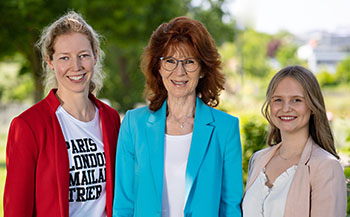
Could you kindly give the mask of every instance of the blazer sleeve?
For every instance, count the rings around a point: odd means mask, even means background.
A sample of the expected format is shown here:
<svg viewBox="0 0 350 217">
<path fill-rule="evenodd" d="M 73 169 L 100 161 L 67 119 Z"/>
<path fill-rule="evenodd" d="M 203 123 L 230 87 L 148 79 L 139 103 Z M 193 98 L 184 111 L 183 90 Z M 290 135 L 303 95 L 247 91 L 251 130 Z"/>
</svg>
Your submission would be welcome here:
<svg viewBox="0 0 350 217">
<path fill-rule="evenodd" d="M 127 112 L 122 122 L 119 134 L 117 148 L 115 172 L 116 175 L 115 180 L 115 187 L 113 209 L 113 217 L 132 217 L 134 214 L 134 191 L 133 187 L 134 183 L 134 165 L 135 155 L 133 139 L 131 134 L 130 123 L 130 112 Z"/>
<path fill-rule="evenodd" d="M 32 129 L 26 121 L 19 116 L 12 121 L 9 131 L 6 152 L 6 159 L 7 173 L 4 194 L 4 216 L 9 217 L 19 217 L 17 216 L 29 217 L 33 216 L 35 192 L 35 178 L 36 164 L 38 152 L 37 147 L 37 142 Z"/>
<path fill-rule="evenodd" d="M 220 204 L 220 217 L 241 217 L 241 209 L 240 204 L 242 199 L 243 189 L 242 166 L 242 160 L 241 145 L 239 127 L 238 119 L 236 117 L 229 128 L 227 136 L 227 141 L 224 154 L 223 180 L 222 187 L 222 194 Z"/>
<path fill-rule="evenodd" d="M 339 162 L 335 158 L 330 160 L 325 160 L 320 162 L 316 172 L 311 183 L 311 213 L 310 217 L 328 217 L 332 216 L 337 217 L 346 217 L 346 212 L 347 192 L 345 178 L 343 170 Z"/>
</svg>

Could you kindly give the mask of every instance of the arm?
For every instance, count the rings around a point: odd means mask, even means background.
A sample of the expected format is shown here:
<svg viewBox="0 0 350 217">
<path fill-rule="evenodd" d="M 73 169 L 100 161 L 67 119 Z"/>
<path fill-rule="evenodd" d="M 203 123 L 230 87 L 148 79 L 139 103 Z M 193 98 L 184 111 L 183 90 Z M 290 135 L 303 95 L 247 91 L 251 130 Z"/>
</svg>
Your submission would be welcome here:
<svg viewBox="0 0 350 217">
<path fill-rule="evenodd" d="M 243 189 L 242 167 L 242 163 L 241 144 L 240 137 L 238 119 L 231 123 L 233 124 L 227 129 L 231 129 L 228 133 L 227 141 L 224 156 L 224 162 L 222 186 L 222 194 L 220 204 L 220 217 L 227 217 L 231 216 L 233 217 L 237 217 L 241 216 L 241 211 L 240 204 L 242 199 Z"/>
<path fill-rule="evenodd" d="M 346 217 L 346 209 L 347 195 L 345 179 L 344 173 L 342 168 L 340 164 L 337 160 L 333 159 L 331 160 L 326 160 L 322 161 L 315 172 L 315 174 L 311 183 L 311 217 L 328 217 L 332 216 L 337 217 Z"/>
<path fill-rule="evenodd" d="M 6 153 L 6 158 L 7 174 L 4 193 L 4 216 L 9 217 L 29 217 L 33 216 L 35 195 L 35 176 L 37 156 L 38 155 L 37 146 L 37 142 L 34 136 L 34 134 L 27 122 L 20 117 L 17 117 L 12 121 L 9 132 Z"/>
<path fill-rule="evenodd" d="M 127 112 L 122 123 L 119 133 L 117 148 L 116 163 L 116 167 L 115 175 L 116 173 L 115 182 L 115 188 L 113 208 L 113 217 L 132 217 L 134 213 L 134 191 L 133 187 L 134 181 L 134 161 L 135 157 L 133 139 L 131 135 L 130 127 L 129 122 L 129 112 Z"/>
</svg>

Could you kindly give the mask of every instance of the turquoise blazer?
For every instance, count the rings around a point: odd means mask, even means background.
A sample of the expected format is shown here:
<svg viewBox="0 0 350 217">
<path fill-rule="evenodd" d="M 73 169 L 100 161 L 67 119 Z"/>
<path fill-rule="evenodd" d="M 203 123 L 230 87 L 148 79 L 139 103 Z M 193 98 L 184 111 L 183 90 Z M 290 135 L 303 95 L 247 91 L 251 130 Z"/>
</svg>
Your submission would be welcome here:
<svg viewBox="0 0 350 217">
<path fill-rule="evenodd" d="M 184 217 L 241 217 L 240 205 L 243 192 L 241 147 L 238 118 L 232 116 L 223 112 L 210 107 L 205 104 L 197 96 L 194 124 L 191 144 L 186 171 Z M 166 114 L 166 100 L 160 109 L 154 112 L 150 111 L 148 107 L 144 107 L 128 111 L 123 120 L 119 133 L 117 148 L 115 190 L 113 208 L 113 217 L 161 217 L 164 159 L 164 149 Z"/>
</svg>

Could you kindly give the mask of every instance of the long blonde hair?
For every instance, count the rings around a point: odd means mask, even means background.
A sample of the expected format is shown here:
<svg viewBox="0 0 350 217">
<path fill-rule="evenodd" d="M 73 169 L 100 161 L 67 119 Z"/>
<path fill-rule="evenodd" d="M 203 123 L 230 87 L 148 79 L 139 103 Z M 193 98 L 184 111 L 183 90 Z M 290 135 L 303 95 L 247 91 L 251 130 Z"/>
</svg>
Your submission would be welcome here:
<svg viewBox="0 0 350 217">
<path fill-rule="evenodd" d="M 309 124 L 309 131 L 312 138 L 318 145 L 339 159 L 338 155 L 335 148 L 333 135 L 330 126 L 329 122 L 327 118 L 326 110 L 322 93 L 318 82 L 316 78 L 312 72 L 305 68 L 301 66 L 289 66 L 282 69 L 277 73 L 274 76 L 270 82 L 266 94 L 266 99 L 261 109 L 262 113 L 269 123 L 269 130 L 267 138 L 267 145 L 272 146 L 277 144 L 281 142 L 281 137 L 280 130 L 272 123 L 269 110 L 270 106 L 270 102 L 273 94 L 277 86 L 282 79 L 286 77 L 290 77 L 298 81 L 303 88 L 307 104 L 312 112 L 310 117 Z"/>
<path fill-rule="evenodd" d="M 42 59 L 42 66 L 45 73 L 44 86 L 45 84 L 45 90 L 48 91 L 53 88 L 57 88 L 58 84 L 54 71 L 49 67 L 46 61 L 46 57 L 50 58 L 51 60 L 54 53 L 54 46 L 56 38 L 61 35 L 73 33 L 80 33 L 86 35 L 91 44 L 91 46 L 97 61 L 94 67 L 94 72 L 89 88 L 89 92 L 97 93 L 103 86 L 103 79 L 106 77 L 102 69 L 102 63 L 104 56 L 104 52 L 100 48 L 100 40 L 101 36 L 85 21 L 81 15 L 73 11 L 70 11 L 64 15 L 50 25 L 45 28 L 44 29 L 39 40 L 36 45 L 41 51 Z"/>
</svg>

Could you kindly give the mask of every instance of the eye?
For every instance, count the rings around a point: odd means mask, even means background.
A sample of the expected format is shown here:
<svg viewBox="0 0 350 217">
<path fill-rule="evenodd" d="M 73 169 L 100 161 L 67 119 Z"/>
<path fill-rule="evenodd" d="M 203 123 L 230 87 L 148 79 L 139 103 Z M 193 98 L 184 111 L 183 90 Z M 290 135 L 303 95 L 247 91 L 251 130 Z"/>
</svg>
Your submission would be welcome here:
<svg viewBox="0 0 350 217">
<path fill-rule="evenodd" d="M 172 58 L 168 58 L 170 59 L 166 59 L 166 63 L 172 64 L 176 64 L 176 60 Z"/>
<path fill-rule="evenodd" d="M 271 101 L 276 102 L 281 102 L 283 100 L 279 98 L 275 98 Z"/>
<path fill-rule="evenodd" d="M 69 57 L 67 56 L 63 56 L 59 57 L 59 60 L 69 60 Z"/>
<path fill-rule="evenodd" d="M 183 62 L 186 64 L 195 64 L 195 60 L 193 59 L 187 59 Z"/>
<path fill-rule="evenodd" d="M 85 58 L 91 56 L 88 54 L 82 54 L 78 57 L 83 58 Z"/>
<path fill-rule="evenodd" d="M 293 100 L 295 101 L 293 102 L 302 102 L 302 99 L 297 98 Z"/>
</svg>

